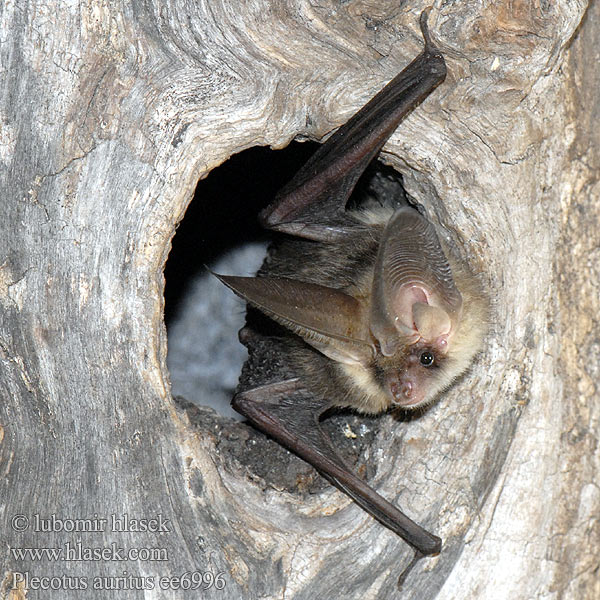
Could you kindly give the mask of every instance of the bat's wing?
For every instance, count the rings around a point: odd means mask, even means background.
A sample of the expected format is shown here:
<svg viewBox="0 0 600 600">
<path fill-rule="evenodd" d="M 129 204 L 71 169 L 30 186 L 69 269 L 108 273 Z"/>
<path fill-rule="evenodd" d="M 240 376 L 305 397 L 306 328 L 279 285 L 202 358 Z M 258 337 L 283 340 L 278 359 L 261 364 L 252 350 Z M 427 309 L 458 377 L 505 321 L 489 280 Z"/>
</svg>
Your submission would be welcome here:
<svg viewBox="0 0 600 600">
<path fill-rule="evenodd" d="M 385 526 L 396 533 L 423 555 L 437 554 L 441 548 L 441 539 L 420 527 L 356 476 L 337 454 L 319 425 L 319 417 L 328 407 L 327 402 L 302 395 L 303 389 L 296 378 L 259 387 L 236 394 L 232 402 L 232 407 L 269 435 L 315 467 L 325 478 L 351 497 L 365 510 Z"/>
<path fill-rule="evenodd" d="M 272 204 L 262 212 L 261 221 L 265 227 L 302 237 L 323 241 L 332 241 L 344 236 L 349 232 L 356 233 L 357 223 L 345 214 L 345 206 L 356 182 L 404 117 L 430 94 L 433 89 L 443 81 L 446 75 L 446 67 L 443 57 L 431 40 L 427 27 L 427 10 L 421 14 L 420 24 L 425 43 L 424 51 L 386 86 L 352 118 L 325 142 L 290 182 L 279 193 Z"/>
</svg>

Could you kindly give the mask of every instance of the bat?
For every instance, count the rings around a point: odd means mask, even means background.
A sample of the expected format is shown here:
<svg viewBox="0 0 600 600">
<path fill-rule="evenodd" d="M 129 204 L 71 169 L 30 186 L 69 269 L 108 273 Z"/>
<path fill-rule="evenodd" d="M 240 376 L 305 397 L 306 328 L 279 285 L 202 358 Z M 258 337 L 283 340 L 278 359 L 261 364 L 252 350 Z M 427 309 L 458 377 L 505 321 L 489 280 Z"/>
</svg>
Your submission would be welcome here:
<svg viewBox="0 0 600 600">
<path fill-rule="evenodd" d="M 420 206 L 415 207 L 402 198 L 369 198 L 353 207 L 347 203 L 357 181 L 402 120 L 446 78 L 446 66 L 443 56 L 430 38 L 425 10 L 419 20 L 425 48 L 413 61 L 331 137 L 315 153 L 259 216 L 263 227 L 282 233 L 284 240 L 273 248 L 257 277 L 216 276 L 242 299 L 281 327 L 276 340 L 287 367 L 270 382 L 237 392 L 231 406 L 264 432 L 314 466 L 327 479 L 388 528 L 399 535 L 417 551 L 409 569 L 420 557 L 440 553 L 441 539 L 420 527 L 353 473 L 338 454 L 319 424 L 320 417 L 332 407 L 345 407 L 371 415 L 399 407 L 410 410 L 428 405 L 462 373 L 480 350 L 485 332 L 487 303 L 475 277 L 442 246 L 435 229 Z M 250 323 L 240 333 L 240 340 L 248 347 L 251 357 L 269 336 Z"/>
</svg>

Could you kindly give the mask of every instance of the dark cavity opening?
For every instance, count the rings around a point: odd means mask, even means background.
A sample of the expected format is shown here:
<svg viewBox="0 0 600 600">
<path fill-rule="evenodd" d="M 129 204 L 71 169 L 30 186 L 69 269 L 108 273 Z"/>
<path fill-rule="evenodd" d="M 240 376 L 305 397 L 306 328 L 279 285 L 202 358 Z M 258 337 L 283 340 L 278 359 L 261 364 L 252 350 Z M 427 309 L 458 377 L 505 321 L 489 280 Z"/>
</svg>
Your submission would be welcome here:
<svg viewBox="0 0 600 600">
<path fill-rule="evenodd" d="M 205 265 L 220 273 L 244 275 L 253 275 L 264 259 L 269 235 L 258 226 L 257 215 L 273 198 L 276 192 L 291 178 L 314 151 L 316 144 L 294 142 L 284 149 L 276 151 L 263 147 L 256 147 L 235 155 L 198 183 L 193 200 L 177 230 L 165 270 L 165 319 L 168 335 L 168 363 L 173 395 L 182 397 L 195 404 L 210 406 L 223 415 L 240 417 L 229 406 L 242 365 L 247 356 L 246 349 L 238 342 L 237 331 L 244 325 L 245 305 L 206 270 Z"/>
</svg>

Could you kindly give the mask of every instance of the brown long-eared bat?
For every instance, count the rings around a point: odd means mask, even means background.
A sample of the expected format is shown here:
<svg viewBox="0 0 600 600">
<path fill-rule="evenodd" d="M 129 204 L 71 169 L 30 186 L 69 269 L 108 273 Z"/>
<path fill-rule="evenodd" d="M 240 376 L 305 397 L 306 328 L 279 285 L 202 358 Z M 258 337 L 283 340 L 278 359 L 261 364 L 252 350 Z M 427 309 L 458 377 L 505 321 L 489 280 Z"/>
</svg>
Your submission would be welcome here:
<svg viewBox="0 0 600 600">
<path fill-rule="evenodd" d="M 349 407 L 363 413 L 378 413 L 398 406 L 408 410 L 427 405 L 464 370 L 481 347 L 485 329 L 487 304 L 475 278 L 443 249 L 433 226 L 420 209 L 396 198 L 376 199 L 349 210 L 346 205 L 356 182 L 407 113 L 416 107 L 446 78 L 445 60 L 430 38 L 425 11 L 419 20 L 425 44 L 423 52 L 323 144 L 259 217 L 265 227 L 287 235 L 287 239 L 273 250 L 257 277 L 218 276 L 221 281 L 250 304 L 288 331 L 278 342 L 291 376 L 236 393 L 232 407 L 286 447 L 302 457 L 373 516 L 415 548 L 417 557 L 440 552 L 441 538 L 426 532 L 350 471 L 319 426 L 319 417 L 332 406 Z M 255 333 L 247 326 L 240 335 L 251 351 Z"/>
</svg>

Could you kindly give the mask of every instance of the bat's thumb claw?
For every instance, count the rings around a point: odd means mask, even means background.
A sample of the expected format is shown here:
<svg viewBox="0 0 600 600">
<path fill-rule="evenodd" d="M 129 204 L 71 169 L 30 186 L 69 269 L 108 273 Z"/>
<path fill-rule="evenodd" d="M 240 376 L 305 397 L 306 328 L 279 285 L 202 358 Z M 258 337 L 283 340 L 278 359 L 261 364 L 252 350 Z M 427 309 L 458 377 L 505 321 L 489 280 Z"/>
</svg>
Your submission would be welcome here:
<svg viewBox="0 0 600 600">
<path fill-rule="evenodd" d="M 420 27 L 423 37 L 425 41 L 426 48 L 435 48 L 429 32 L 428 23 L 428 18 L 432 8 L 431 6 L 423 10 L 421 14 L 419 19 Z"/>
</svg>

